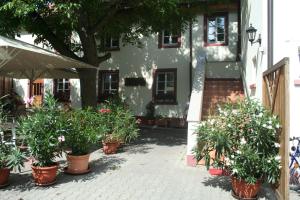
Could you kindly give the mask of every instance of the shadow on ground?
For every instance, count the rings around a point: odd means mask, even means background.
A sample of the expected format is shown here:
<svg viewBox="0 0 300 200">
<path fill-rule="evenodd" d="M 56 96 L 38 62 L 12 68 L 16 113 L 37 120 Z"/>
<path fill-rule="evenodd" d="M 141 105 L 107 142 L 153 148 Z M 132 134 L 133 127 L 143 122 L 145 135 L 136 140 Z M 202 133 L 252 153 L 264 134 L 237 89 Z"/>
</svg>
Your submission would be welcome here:
<svg viewBox="0 0 300 200">
<path fill-rule="evenodd" d="M 141 128 L 140 133 L 140 135 L 138 139 L 134 141 L 120 149 L 119 152 L 126 152 L 130 154 L 134 154 L 141 153 L 145 154 L 149 152 L 152 149 L 151 144 L 163 146 L 171 146 L 186 145 L 187 143 L 187 129 L 183 129 L 159 128 L 156 127 L 152 128 Z"/>
<path fill-rule="evenodd" d="M 231 180 L 229 176 L 213 176 L 215 177 L 211 177 L 207 178 L 203 183 L 206 187 L 207 186 L 215 188 L 220 188 L 225 191 L 227 192 L 231 191 L 232 187 L 231 186 Z M 270 200 L 276 200 L 276 198 L 274 195 L 274 193 L 271 188 L 270 189 L 267 185 L 263 185 L 258 195 L 258 197 L 263 199 Z"/>
<path fill-rule="evenodd" d="M 66 166 L 66 161 L 59 161 L 60 165 L 59 173 L 57 177 L 57 182 L 53 186 L 43 187 L 36 187 L 33 181 L 30 169 L 20 174 L 11 174 L 10 179 L 10 185 L 5 190 L 16 190 L 23 191 L 37 189 L 42 190 L 46 190 L 50 188 L 55 188 L 62 184 L 69 182 L 85 182 L 93 179 L 97 176 L 101 175 L 102 173 L 106 173 L 109 171 L 116 170 L 120 168 L 122 163 L 123 163 L 127 160 L 117 157 L 113 156 L 102 156 L 104 157 L 94 160 L 90 161 L 89 165 L 92 171 L 87 174 L 79 175 L 75 175 L 65 174 L 63 171 L 64 166 Z"/>
</svg>

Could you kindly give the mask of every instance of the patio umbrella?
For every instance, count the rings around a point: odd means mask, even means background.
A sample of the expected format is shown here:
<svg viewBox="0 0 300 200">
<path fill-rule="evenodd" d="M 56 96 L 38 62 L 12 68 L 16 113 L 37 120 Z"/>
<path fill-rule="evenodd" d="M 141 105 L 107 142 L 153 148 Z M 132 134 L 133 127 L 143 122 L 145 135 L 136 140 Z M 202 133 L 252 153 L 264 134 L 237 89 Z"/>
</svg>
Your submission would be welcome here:
<svg viewBox="0 0 300 200">
<path fill-rule="evenodd" d="M 65 56 L 60 55 L 36 46 L 17 40 L 7 38 L 0 35 L 0 75 L 16 78 L 26 78 L 31 80 L 35 80 L 39 78 L 78 78 L 78 74 L 75 72 L 74 68 L 95 68 L 94 66 L 81 62 Z"/>
</svg>

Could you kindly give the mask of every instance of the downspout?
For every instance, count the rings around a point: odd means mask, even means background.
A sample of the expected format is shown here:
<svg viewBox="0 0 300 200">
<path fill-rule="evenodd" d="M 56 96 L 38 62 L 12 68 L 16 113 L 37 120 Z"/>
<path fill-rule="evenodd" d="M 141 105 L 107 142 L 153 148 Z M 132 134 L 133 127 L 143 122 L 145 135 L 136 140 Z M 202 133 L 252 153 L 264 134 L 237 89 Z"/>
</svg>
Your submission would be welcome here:
<svg viewBox="0 0 300 200">
<path fill-rule="evenodd" d="M 270 68 L 273 66 L 273 0 L 268 0 L 268 62 L 267 67 Z"/>
<path fill-rule="evenodd" d="M 192 61 L 193 63 L 193 43 L 192 38 L 193 40 L 192 35 L 192 21 L 190 21 L 189 24 L 189 43 L 190 49 L 190 53 L 189 57 L 190 55 L 189 71 L 189 83 L 190 95 L 191 97 L 192 89 L 192 85 L 193 79 L 192 81 L 193 77 L 192 76 L 193 66 Z"/>
<path fill-rule="evenodd" d="M 241 4 L 240 0 L 237 1 L 238 13 L 237 11 L 238 15 L 238 42 L 237 47 L 236 60 L 237 62 L 241 60 Z"/>
</svg>

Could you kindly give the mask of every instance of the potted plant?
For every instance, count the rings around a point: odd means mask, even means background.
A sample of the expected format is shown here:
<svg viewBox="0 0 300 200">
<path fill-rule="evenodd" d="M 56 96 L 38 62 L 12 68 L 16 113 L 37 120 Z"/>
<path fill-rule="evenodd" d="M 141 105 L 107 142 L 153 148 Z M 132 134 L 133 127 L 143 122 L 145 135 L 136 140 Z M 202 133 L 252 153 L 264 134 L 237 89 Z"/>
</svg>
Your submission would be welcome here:
<svg viewBox="0 0 300 200">
<path fill-rule="evenodd" d="M 12 169 L 16 169 L 19 171 L 21 171 L 21 167 L 24 167 L 24 162 L 26 158 L 24 153 L 23 153 L 18 149 L 11 146 L 6 145 L 0 140 L 0 188 L 4 187 L 8 185 L 8 181 L 10 173 L 10 172 Z"/>
<path fill-rule="evenodd" d="M 146 106 L 146 114 L 145 116 L 147 120 L 147 124 L 151 126 L 153 126 L 155 123 L 155 105 L 153 101 L 150 101 Z"/>
<path fill-rule="evenodd" d="M 201 123 L 197 132 L 198 144 L 195 150 L 197 161 L 205 157 L 207 167 L 209 167 L 211 159 L 210 151 L 215 150 L 214 157 L 218 162 L 220 167 L 230 171 L 232 179 L 233 196 L 241 199 L 254 198 L 256 197 L 262 183 L 276 184 L 279 179 L 281 166 L 279 152 L 279 136 L 280 126 L 278 118 L 272 114 L 256 101 L 251 99 L 246 99 L 232 104 L 225 104 L 223 108 L 219 108 L 218 115 L 212 119 Z"/>
<path fill-rule="evenodd" d="M 63 120 L 61 117 L 61 113 L 58 108 L 55 99 L 51 95 L 47 93 L 45 97 L 43 105 L 39 108 L 35 108 L 32 114 L 21 118 L 19 122 L 18 129 L 21 135 L 23 135 L 29 147 L 30 154 L 34 158 L 34 162 L 32 164 L 32 173 L 35 183 L 40 186 L 45 186 L 53 184 L 56 182 L 56 178 L 58 167 L 58 163 L 54 161 L 57 156 L 61 155 L 60 144 L 59 136 L 61 135 Z"/>
<path fill-rule="evenodd" d="M 67 157 L 68 167 L 64 169 L 66 173 L 75 174 L 82 174 L 86 173 L 90 171 L 88 163 L 89 163 L 90 151 L 91 145 L 97 141 L 97 135 L 99 131 L 99 127 L 95 126 L 96 118 L 97 113 L 90 108 L 87 109 L 79 109 L 70 111 L 65 113 L 65 119 L 66 123 L 65 132 L 61 137 L 65 142 L 65 145 L 70 151 L 67 152 Z"/>
<path fill-rule="evenodd" d="M 107 102 L 107 104 L 102 106 L 106 108 L 99 109 L 99 124 L 102 128 L 102 135 L 101 135 L 103 146 L 103 150 L 105 154 L 111 154 L 116 153 L 117 149 L 121 144 L 129 142 L 134 139 L 138 137 L 138 131 L 137 124 L 140 120 L 136 120 L 134 116 L 124 102 L 117 103 L 113 101 Z"/>
</svg>

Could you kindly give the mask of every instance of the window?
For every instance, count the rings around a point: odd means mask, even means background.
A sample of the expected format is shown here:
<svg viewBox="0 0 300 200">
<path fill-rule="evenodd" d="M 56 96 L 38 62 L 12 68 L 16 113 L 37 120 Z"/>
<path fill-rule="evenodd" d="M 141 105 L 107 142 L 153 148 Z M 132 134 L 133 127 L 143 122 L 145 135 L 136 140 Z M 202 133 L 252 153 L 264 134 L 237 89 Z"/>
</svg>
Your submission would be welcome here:
<svg viewBox="0 0 300 200">
<path fill-rule="evenodd" d="M 110 50 L 119 50 L 119 38 L 109 37 L 107 37 L 106 39 L 105 37 L 104 44 L 105 49 Z"/>
<path fill-rule="evenodd" d="M 181 34 L 178 32 L 175 33 L 170 31 L 164 30 L 159 35 L 159 48 L 177 48 L 181 46 Z"/>
<path fill-rule="evenodd" d="M 95 35 L 95 39 L 97 47 L 98 53 L 99 53 L 104 50 L 105 51 L 115 51 L 120 50 L 119 46 L 120 40 L 119 42 L 119 37 L 113 37 L 109 36 L 103 37 L 96 33 Z"/>
<path fill-rule="evenodd" d="M 153 93 L 153 98 L 155 103 L 160 104 L 177 104 L 176 100 L 177 74 L 177 70 L 175 69 L 157 69 L 154 76 Z"/>
<path fill-rule="evenodd" d="M 70 83 L 69 79 L 54 79 L 54 97 L 59 101 L 63 101 L 63 102 L 71 100 L 70 99 Z"/>
<path fill-rule="evenodd" d="M 110 97 L 112 97 L 118 94 L 119 84 L 119 72 L 117 71 L 100 71 L 99 74 L 99 100 L 101 101 L 106 100 Z"/>
<path fill-rule="evenodd" d="M 204 32 L 205 37 L 205 45 L 208 46 L 223 46 L 227 45 L 228 37 L 228 14 L 217 14 L 215 15 L 205 16 L 205 29 L 204 27 L 205 33 Z"/>
</svg>

